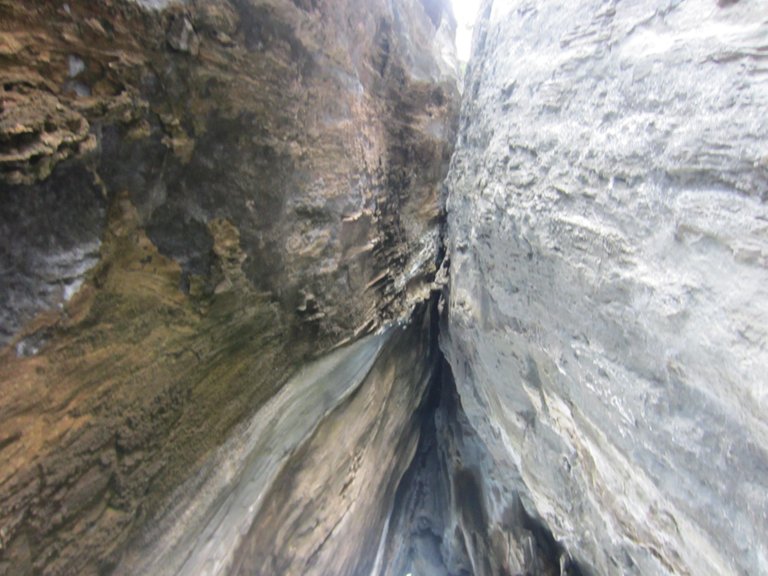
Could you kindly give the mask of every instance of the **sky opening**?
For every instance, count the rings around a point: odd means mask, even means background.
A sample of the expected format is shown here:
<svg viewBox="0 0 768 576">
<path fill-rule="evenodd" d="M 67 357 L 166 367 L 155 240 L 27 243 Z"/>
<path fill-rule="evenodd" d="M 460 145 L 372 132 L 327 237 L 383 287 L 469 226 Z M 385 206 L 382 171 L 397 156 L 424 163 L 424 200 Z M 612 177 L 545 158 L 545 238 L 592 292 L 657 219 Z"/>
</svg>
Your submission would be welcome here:
<svg viewBox="0 0 768 576">
<path fill-rule="evenodd" d="M 472 32 L 479 8 L 481 0 L 452 0 L 452 4 L 457 23 L 456 42 L 457 56 L 460 62 L 468 62 L 471 50 Z"/>
</svg>

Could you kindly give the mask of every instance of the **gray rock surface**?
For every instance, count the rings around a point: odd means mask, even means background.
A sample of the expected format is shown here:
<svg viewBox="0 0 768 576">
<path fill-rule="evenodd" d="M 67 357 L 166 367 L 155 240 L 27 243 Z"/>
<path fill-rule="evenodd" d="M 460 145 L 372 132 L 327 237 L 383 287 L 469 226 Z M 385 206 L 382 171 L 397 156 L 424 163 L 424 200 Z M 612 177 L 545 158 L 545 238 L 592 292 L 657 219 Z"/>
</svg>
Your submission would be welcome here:
<svg viewBox="0 0 768 576">
<path fill-rule="evenodd" d="M 441 338 L 470 427 L 484 442 L 490 458 L 473 464 L 482 489 L 481 505 L 488 532 L 504 527 L 504 513 L 518 496 L 528 514 L 539 517 L 585 572 L 600 574 L 768 574 L 768 347 L 768 54 L 768 14 L 763 1 L 561 2 L 486 1 L 466 82 L 459 139 L 449 175 L 449 330 Z M 495 551 L 491 563 L 476 574 L 498 574 L 506 560 Z M 461 460 L 449 462 L 458 475 Z"/>
<path fill-rule="evenodd" d="M 66 301 L 77 291 L 85 278 L 85 273 L 98 262 L 100 238 L 106 219 L 106 202 L 90 174 L 80 166 L 56 170 L 56 178 L 30 187 L 12 186 L 3 191 L 3 215 L 0 219 L 0 266 L 3 272 L 0 278 L 0 344 L 9 341 L 20 327 L 32 320 L 40 310 Z M 20 340 L 15 347 L 20 350 L 26 346 L 26 340 Z"/>
<path fill-rule="evenodd" d="M 458 144 L 448 178 L 448 230 L 440 187 L 453 145 L 458 94 L 450 40 L 455 25 L 443 0 L 70 0 L 65 3 L 0 1 L 0 267 L 0 575 L 181 574 L 538 576 L 768 574 L 768 207 L 768 19 L 763 0 L 573 1 L 485 0 L 467 75 Z M 419 305 L 445 282 L 441 306 Z M 449 257 L 438 271 L 443 234 Z"/>
</svg>

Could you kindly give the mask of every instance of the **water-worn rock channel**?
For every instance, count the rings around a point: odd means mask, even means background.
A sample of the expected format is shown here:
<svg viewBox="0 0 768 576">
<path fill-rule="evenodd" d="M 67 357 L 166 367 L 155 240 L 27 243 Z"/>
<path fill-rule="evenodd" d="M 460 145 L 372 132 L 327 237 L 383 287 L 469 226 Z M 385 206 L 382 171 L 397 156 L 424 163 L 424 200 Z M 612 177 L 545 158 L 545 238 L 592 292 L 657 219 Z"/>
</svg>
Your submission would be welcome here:
<svg viewBox="0 0 768 576">
<path fill-rule="evenodd" d="M 0 0 L 0 575 L 429 575 L 768 575 L 768 115 L 768 18 L 762 0 L 575 1 L 483 0 L 468 64 L 457 62 L 452 42 L 458 25 L 446 0 Z"/>
</svg>

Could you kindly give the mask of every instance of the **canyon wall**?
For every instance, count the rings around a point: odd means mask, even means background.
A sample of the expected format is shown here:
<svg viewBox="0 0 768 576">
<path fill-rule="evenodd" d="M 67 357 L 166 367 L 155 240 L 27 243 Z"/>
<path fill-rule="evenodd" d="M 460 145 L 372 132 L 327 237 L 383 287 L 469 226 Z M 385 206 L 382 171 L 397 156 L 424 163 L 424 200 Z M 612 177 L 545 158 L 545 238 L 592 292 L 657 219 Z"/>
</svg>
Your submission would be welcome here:
<svg viewBox="0 0 768 576">
<path fill-rule="evenodd" d="M 768 208 L 768 22 L 761 0 L 483 1 L 459 116 L 451 13 L 442 0 L 71 0 L 63 2 L 0 0 L 0 389 L 0 575 L 348 574 L 417 575 L 768 574 L 768 391 Z"/>
<path fill-rule="evenodd" d="M 276 401 L 285 383 L 314 357 L 408 318 L 415 304 L 428 297 L 435 272 L 442 213 L 440 189 L 454 141 L 458 96 L 451 45 L 454 22 L 442 1 L 245 0 L 29 2 L 0 1 L 0 266 L 0 388 L 0 574 L 76 574 L 135 573 L 141 560 L 156 557 L 157 564 L 141 564 L 154 575 L 167 559 L 153 544 L 163 542 L 174 555 L 214 508 L 206 508 L 201 486 L 220 496 L 232 488 L 233 476 L 216 485 L 213 460 L 253 415 Z M 374 457 L 394 479 L 407 463 L 414 440 L 408 422 L 424 388 L 421 367 L 412 369 L 411 389 L 382 376 L 375 400 L 389 419 L 380 434 L 403 437 L 400 449 L 381 448 Z M 369 494 L 350 517 L 370 514 L 368 529 L 359 535 L 369 548 L 388 498 Z M 175 541 L 176 519 L 187 510 L 191 530 Z M 310 425 L 284 450 L 296 450 L 315 433 Z M 353 461 L 369 475 L 373 450 Z M 243 547 L 241 567 L 259 551 Z M 362 435 L 369 420 L 361 416 L 357 431 Z"/>
<path fill-rule="evenodd" d="M 519 505 L 533 524 L 547 527 L 561 547 L 558 573 L 631 574 L 763 574 L 768 572 L 768 391 L 765 380 L 768 359 L 768 78 L 768 19 L 761 1 L 678 0 L 666 2 L 546 2 L 486 0 L 466 81 L 457 146 L 448 178 L 450 284 L 447 327 L 440 335 L 467 422 L 443 440 L 447 495 L 471 484 L 480 508 L 472 515 L 457 510 L 442 521 L 441 558 L 448 561 L 462 542 L 475 574 L 508 574 L 529 566 L 538 546 L 529 546 L 528 559 L 504 539 L 521 525 Z M 481 453 L 454 448 L 474 436 L 482 439 Z"/>
</svg>

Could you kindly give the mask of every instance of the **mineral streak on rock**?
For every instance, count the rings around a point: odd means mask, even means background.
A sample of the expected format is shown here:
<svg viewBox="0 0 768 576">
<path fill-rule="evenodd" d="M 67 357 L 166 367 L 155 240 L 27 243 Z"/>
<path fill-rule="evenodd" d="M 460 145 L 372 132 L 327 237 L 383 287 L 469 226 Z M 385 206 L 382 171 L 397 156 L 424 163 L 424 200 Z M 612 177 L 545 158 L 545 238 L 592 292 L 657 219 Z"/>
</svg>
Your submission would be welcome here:
<svg viewBox="0 0 768 576">
<path fill-rule="evenodd" d="M 450 44 L 455 23 L 443 0 L 73 0 L 0 3 L 0 575 L 368 575 L 768 575 L 768 396 L 764 382 L 768 359 L 768 21 L 761 0 L 579 1 L 484 0 L 458 121 L 456 75 Z"/>
<path fill-rule="evenodd" d="M 145 545 L 132 548 L 114 573 L 127 575 L 136 573 L 205 575 L 228 574 L 353 574 L 371 572 L 399 480 L 411 460 L 419 435 L 419 411 L 411 409 L 419 405 L 431 376 L 437 353 L 436 334 L 426 329 L 430 316 L 422 305 L 408 329 L 393 328 L 380 335 L 370 335 L 303 368 L 243 426 L 239 425 L 198 474 L 176 491 L 196 494 L 193 501 L 172 502 L 159 524 L 148 532 Z"/>
<path fill-rule="evenodd" d="M 457 147 L 448 178 L 450 285 L 448 329 L 440 333 L 467 420 L 488 451 L 472 473 L 483 500 L 485 534 L 505 529 L 505 512 L 519 500 L 529 515 L 538 517 L 573 559 L 596 574 L 768 574 L 768 397 L 765 382 L 768 333 L 768 163 L 768 25 L 764 3 L 747 1 L 611 2 L 586 1 L 561 3 L 493 0 L 485 2 L 467 78 Z M 504 573 L 505 556 L 497 548 L 477 575 Z M 457 478 L 463 462 L 451 460 L 448 473 Z M 487 550 L 467 539 L 467 553 Z M 455 537 L 449 530 L 441 540 L 446 545 Z M 467 524 L 459 517 L 444 525 Z"/>
<path fill-rule="evenodd" d="M 0 0 L 0 302 L 0 387 L 0 574 L 102 574 L 131 567 L 120 560 L 141 558 L 171 512 L 196 497 L 189 478 L 202 482 L 214 451 L 271 398 L 310 358 L 411 315 L 414 305 L 428 296 L 433 277 L 443 209 L 440 191 L 454 140 L 458 101 L 455 72 L 442 55 L 454 23 L 442 2 L 397 1 L 197 0 L 178 2 Z M 403 402 L 386 409 L 390 436 L 406 428 L 422 384 L 406 389 L 401 375 L 397 385 L 380 384 Z M 382 446 L 376 457 L 387 461 L 394 479 L 407 464 L 414 435 L 398 449 Z M 386 507 L 386 493 L 381 501 L 366 500 L 355 514 L 370 513 L 372 535 Z"/>
</svg>

